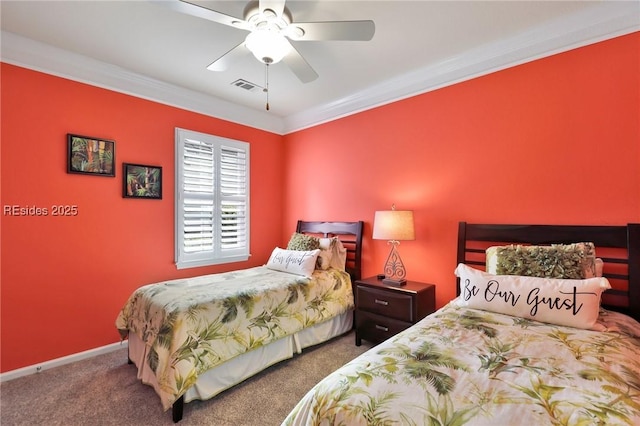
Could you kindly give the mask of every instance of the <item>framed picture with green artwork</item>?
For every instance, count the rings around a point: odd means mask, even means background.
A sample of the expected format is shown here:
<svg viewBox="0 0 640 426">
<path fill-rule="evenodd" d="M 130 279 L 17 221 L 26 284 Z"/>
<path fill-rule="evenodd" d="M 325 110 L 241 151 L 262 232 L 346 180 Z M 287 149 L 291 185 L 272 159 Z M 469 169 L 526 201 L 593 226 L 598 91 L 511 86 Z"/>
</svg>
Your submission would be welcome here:
<svg viewBox="0 0 640 426">
<path fill-rule="evenodd" d="M 162 199 L 162 167 L 158 166 L 146 165 L 139 164 L 123 163 L 123 198 L 130 198 L 157 199 Z"/>
<path fill-rule="evenodd" d="M 100 176 L 115 177 L 115 141 L 110 140 L 72 134 L 67 134 L 67 147 L 68 151 L 67 160 L 67 172 Z"/>
</svg>

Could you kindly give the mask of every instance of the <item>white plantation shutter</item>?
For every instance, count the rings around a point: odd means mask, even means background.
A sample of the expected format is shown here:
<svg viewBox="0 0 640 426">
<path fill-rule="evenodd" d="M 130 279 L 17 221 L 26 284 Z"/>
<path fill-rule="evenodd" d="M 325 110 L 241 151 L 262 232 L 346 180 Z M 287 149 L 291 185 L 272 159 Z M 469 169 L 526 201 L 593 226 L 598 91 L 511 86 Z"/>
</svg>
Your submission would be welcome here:
<svg viewBox="0 0 640 426">
<path fill-rule="evenodd" d="M 176 128 L 176 263 L 178 268 L 183 268 L 247 260 L 249 255 L 249 144 L 247 143 Z"/>
</svg>

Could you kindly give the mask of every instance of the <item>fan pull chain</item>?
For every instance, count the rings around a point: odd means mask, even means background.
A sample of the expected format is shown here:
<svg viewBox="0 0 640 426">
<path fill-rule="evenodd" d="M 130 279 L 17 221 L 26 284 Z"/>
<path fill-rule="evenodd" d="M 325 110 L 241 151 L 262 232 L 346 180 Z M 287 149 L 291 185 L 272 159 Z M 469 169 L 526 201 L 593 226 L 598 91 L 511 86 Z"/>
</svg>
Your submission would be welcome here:
<svg viewBox="0 0 640 426">
<path fill-rule="evenodd" d="M 265 87 L 263 90 L 266 94 L 266 109 L 268 112 L 270 108 L 269 105 L 269 79 L 268 81 L 269 64 L 265 62 Z"/>
</svg>

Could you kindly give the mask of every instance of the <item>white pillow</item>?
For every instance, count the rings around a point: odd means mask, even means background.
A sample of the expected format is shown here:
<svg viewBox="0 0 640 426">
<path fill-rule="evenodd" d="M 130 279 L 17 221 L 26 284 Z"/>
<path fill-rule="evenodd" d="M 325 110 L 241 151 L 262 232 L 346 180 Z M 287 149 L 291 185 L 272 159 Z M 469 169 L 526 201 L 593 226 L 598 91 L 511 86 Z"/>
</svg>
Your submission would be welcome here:
<svg viewBox="0 0 640 426">
<path fill-rule="evenodd" d="M 318 249 L 310 251 L 301 251 L 287 250 L 276 247 L 273 251 L 266 265 L 270 269 L 310 277 L 313 273 L 320 250 Z"/>
<path fill-rule="evenodd" d="M 325 270 L 329 269 L 332 265 L 332 262 L 334 247 L 338 238 L 336 237 L 332 237 L 330 238 L 318 238 L 320 251 L 318 258 L 317 257 L 316 269 Z"/>
<path fill-rule="evenodd" d="M 460 306 L 491 311 L 543 322 L 593 330 L 598 317 L 602 292 L 611 288 L 607 278 L 571 279 L 563 279 L 543 278 L 514 275 L 494 275 L 470 267 L 461 263 L 454 272 L 460 279 L 460 295 L 456 303 Z"/>
<path fill-rule="evenodd" d="M 338 237 L 331 237 L 329 238 L 319 238 L 320 247 L 321 251 L 317 263 L 317 269 L 325 270 L 329 268 L 337 269 L 342 271 L 346 271 L 347 250 Z"/>
<path fill-rule="evenodd" d="M 319 248 L 322 250 L 331 250 L 338 239 L 337 237 L 333 237 L 329 238 L 318 238 L 319 242 Z"/>
</svg>

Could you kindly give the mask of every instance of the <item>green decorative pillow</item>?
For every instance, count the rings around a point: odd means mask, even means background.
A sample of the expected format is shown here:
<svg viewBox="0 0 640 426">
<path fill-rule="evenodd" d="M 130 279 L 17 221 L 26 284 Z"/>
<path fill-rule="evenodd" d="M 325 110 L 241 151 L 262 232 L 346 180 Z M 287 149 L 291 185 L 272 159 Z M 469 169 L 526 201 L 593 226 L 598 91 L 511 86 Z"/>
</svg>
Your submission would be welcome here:
<svg viewBox="0 0 640 426">
<path fill-rule="evenodd" d="M 514 245 L 489 247 L 486 251 L 486 267 L 487 273 L 498 275 L 516 275 L 547 278 L 572 279 L 584 279 L 596 276 L 596 260 L 594 244 L 589 242 L 569 244 L 556 244 L 548 246 L 530 246 Z"/>
<path fill-rule="evenodd" d="M 320 242 L 319 238 L 312 236 L 299 233 L 294 233 L 291 238 L 287 246 L 287 250 L 306 251 L 315 250 L 320 248 Z"/>
</svg>

